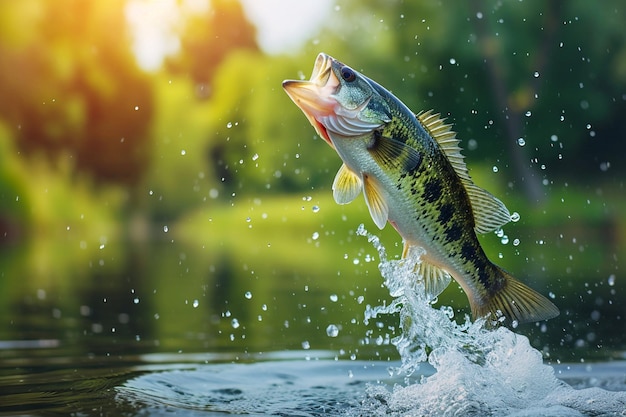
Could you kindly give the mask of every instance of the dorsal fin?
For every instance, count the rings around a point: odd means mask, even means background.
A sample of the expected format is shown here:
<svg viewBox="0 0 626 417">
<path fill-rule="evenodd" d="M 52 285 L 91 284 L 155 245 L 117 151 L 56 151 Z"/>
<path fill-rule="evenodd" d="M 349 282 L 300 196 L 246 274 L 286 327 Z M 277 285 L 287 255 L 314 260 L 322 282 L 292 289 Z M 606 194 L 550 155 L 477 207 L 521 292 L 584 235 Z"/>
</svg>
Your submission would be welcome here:
<svg viewBox="0 0 626 417">
<path fill-rule="evenodd" d="M 511 220 L 511 216 L 504 203 L 485 190 L 475 185 L 470 176 L 459 145 L 460 141 L 456 137 L 451 125 L 445 123 L 445 119 L 440 117 L 439 113 L 429 110 L 416 114 L 417 119 L 431 136 L 439 145 L 462 182 L 468 194 L 474 215 L 475 229 L 479 233 L 487 233 L 497 229 Z"/>
<path fill-rule="evenodd" d="M 420 112 L 416 116 L 421 124 L 438 144 L 452 165 L 456 173 L 462 180 L 471 181 L 459 144 L 460 140 L 456 138 L 456 132 L 452 131 L 452 125 L 445 123 L 445 119 L 440 117 L 440 113 L 435 113 L 431 110 L 424 112 Z"/>
</svg>

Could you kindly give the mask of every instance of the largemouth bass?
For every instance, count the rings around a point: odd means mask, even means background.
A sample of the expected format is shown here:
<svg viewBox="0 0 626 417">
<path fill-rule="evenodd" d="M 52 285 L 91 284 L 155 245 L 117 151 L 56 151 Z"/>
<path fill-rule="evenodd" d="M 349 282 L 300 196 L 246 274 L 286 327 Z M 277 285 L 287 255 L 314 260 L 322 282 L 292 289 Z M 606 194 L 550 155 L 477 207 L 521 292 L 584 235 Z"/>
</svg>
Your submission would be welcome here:
<svg viewBox="0 0 626 417">
<path fill-rule="evenodd" d="M 423 277 L 427 293 L 434 297 L 444 290 L 454 277 L 468 297 L 474 319 L 483 318 L 494 324 L 501 322 L 511 325 L 556 317 L 560 312 L 552 302 L 516 279 L 488 259 L 475 234 L 494 231 L 512 219 L 510 213 L 501 201 L 473 183 L 469 175 L 456 135 L 440 116 L 430 111 L 414 114 L 397 98 L 379 84 L 322 52 L 317 57 L 310 80 L 287 80 L 282 84 L 289 96 L 304 113 L 317 132 L 337 153 L 343 162 L 333 182 L 333 197 L 338 204 L 351 203 L 362 191 L 373 222 L 382 230 L 388 221 L 401 236 L 404 243 L 403 258 L 409 256 L 411 247 L 422 247 L 425 251 L 416 267 L 417 276 Z"/>
</svg>

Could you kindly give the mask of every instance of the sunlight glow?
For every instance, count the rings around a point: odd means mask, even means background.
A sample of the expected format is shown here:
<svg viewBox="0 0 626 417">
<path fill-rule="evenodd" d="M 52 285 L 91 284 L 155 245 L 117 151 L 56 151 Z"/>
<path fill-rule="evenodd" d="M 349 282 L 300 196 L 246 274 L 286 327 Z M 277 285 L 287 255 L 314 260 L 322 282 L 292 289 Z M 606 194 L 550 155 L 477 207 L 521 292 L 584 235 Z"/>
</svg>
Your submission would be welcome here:
<svg viewBox="0 0 626 417">
<path fill-rule="evenodd" d="M 331 10 L 334 0 L 302 0 L 298 1 L 288 0 L 240 0 L 249 19 L 257 28 L 257 39 L 260 46 L 266 53 L 273 54 L 293 51 L 300 48 L 304 42 L 313 37 Z"/>
<path fill-rule="evenodd" d="M 129 0 L 126 9 L 126 17 L 130 25 L 133 38 L 133 50 L 140 67 L 146 70 L 154 70 L 160 67 L 165 56 L 176 53 L 180 47 L 180 42 L 174 31 L 175 23 L 180 20 L 180 11 L 175 0 Z"/>
<path fill-rule="evenodd" d="M 165 57 L 177 53 L 180 48 L 180 41 L 177 32 L 185 17 L 191 14 L 205 12 L 210 6 L 210 0 L 129 0 L 126 7 L 126 18 L 130 26 L 133 40 L 133 50 L 140 67 L 147 71 L 157 70 L 162 64 Z M 333 0 L 304 0 L 296 2 L 289 0 L 241 0 L 246 15 L 257 29 L 257 40 L 264 53 L 275 54 L 294 51 L 298 49 L 315 34 L 332 8 Z"/>
</svg>

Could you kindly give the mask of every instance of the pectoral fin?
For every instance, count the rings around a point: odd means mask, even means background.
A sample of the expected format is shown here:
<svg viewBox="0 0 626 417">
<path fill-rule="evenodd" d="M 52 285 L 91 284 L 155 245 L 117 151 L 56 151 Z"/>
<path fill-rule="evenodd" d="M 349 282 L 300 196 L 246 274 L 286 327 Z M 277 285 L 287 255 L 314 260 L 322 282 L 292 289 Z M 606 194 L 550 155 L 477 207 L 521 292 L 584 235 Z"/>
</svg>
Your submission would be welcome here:
<svg viewBox="0 0 626 417">
<path fill-rule="evenodd" d="M 401 141 L 390 137 L 384 136 L 376 130 L 373 141 L 368 150 L 376 162 L 388 171 L 395 171 L 406 172 L 414 170 L 420 165 L 422 158 L 418 151 Z"/>
<path fill-rule="evenodd" d="M 353 201 L 359 194 L 362 188 L 362 181 L 360 177 L 352 171 L 344 164 L 343 164 L 337 173 L 332 186 L 334 200 L 338 204 L 347 204 Z"/>
<path fill-rule="evenodd" d="M 364 176 L 364 192 L 366 203 L 370 212 L 372 219 L 379 229 L 383 229 L 388 219 L 389 208 L 379 188 L 379 185 L 371 178 L 367 176 Z"/>
</svg>

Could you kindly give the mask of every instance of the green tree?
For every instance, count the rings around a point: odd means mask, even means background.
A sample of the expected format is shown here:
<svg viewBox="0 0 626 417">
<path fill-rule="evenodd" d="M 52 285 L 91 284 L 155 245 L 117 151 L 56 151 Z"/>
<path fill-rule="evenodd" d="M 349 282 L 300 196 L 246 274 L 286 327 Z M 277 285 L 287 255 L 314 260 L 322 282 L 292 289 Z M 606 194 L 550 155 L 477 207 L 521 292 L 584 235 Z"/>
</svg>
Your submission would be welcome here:
<svg viewBox="0 0 626 417">
<path fill-rule="evenodd" d="M 148 77 L 139 70 L 129 49 L 124 12 L 125 0 L 115 0 L 104 2 L 26 0 L 18 2 L 6 0 L 0 2 L 2 24 L 0 30 L 0 54 L 3 64 L 0 69 L 0 116 L 12 129 L 20 149 L 28 154 L 45 153 L 53 159 L 64 153 L 70 154 L 77 169 L 91 174 L 98 179 L 133 183 L 139 178 L 148 162 L 145 151 L 149 141 L 147 130 L 151 117 L 152 99 Z"/>
</svg>

